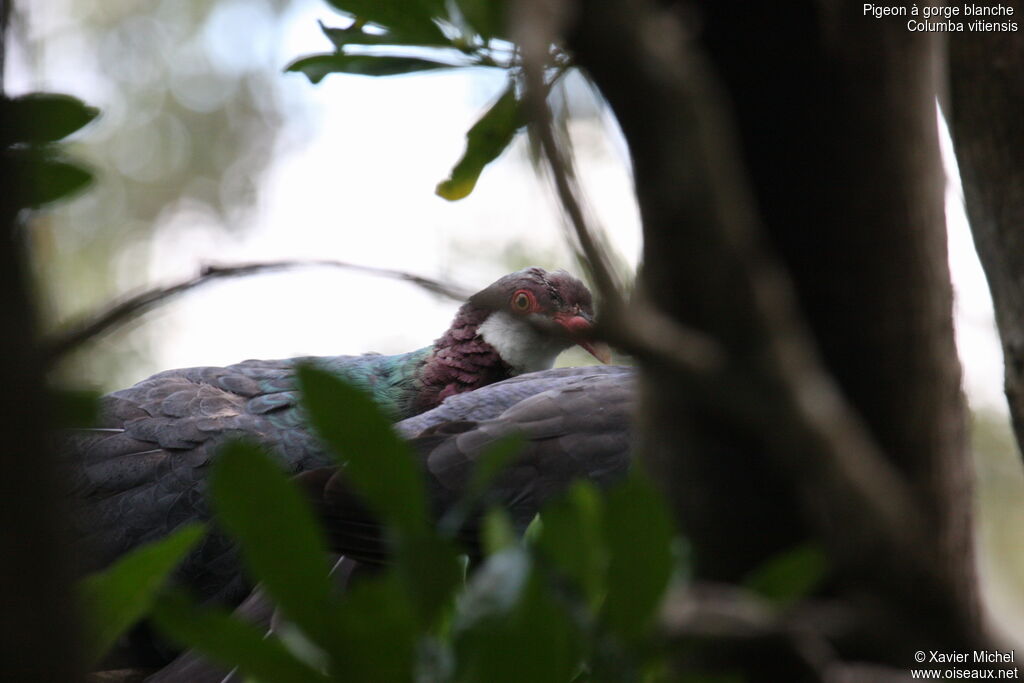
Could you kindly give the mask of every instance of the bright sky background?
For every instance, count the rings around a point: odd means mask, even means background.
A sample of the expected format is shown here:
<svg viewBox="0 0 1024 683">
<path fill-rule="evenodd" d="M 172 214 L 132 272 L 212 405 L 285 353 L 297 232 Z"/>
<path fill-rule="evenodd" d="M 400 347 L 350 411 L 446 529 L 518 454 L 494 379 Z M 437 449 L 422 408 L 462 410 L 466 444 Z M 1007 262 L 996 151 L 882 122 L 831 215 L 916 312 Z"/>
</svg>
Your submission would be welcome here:
<svg viewBox="0 0 1024 683">
<path fill-rule="evenodd" d="M 277 153 L 263 180 L 254 224 L 233 233 L 218 229 L 217 219 L 198 208 L 183 207 L 160 226 L 147 256 L 150 282 L 163 283 L 194 274 L 200 264 L 287 258 L 331 258 L 451 278 L 470 287 L 482 286 L 503 273 L 498 251 L 518 242 L 550 256 L 553 265 L 572 267 L 561 241 L 560 214 L 550 192 L 529 165 L 522 140 L 484 173 L 473 195 L 451 204 L 432 192 L 462 151 L 465 131 L 505 83 L 501 72 L 478 69 L 382 79 L 334 75 L 315 87 L 297 73 L 276 78 L 276 97 L 287 104 Z M 160 332 L 144 374 L 170 367 L 227 364 L 244 358 L 407 350 L 429 343 L 446 327 L 454 306 L 403 284 L 329 269 L 258 277 L 212 285 L 151 316 L 148 323 Z M 282 66 L 297 56 L 330 49 L 316 22 L 337 23 L 337 15 L 318 0 L 298 2 L 286 18 L 283 39 L 267 6 L 258 1 L 228 0 L 217 5 L 203 31 L 209 57 L 217 68 L 230 72 L 248 61 Z M 967 392 L 975 404 L 1003 410 L 1001 352 L 994 329 L 990 299 L 964 218 L 959 185 L 954 181 L 947 192 L 951 265 L 957 293 L 956 319 Z M 574 129 L 584 187 L 597 215 L 625 260 L 635 265 L 640 248 L 639 225 L 624 146 L 614 122 L 589 118 Z M 74 43 L 73 29 L 62 34 L 68 49 L 49 52 L 49 62 L 33 74 L 14 58 L 7 85 L 12 92 L 41 88 L 73 93 L 103 109 L 108 94 L 101 79 L 79 67 L 90 46 Z M 31 24 L 49 32 L 62 23 L 64 0 L 47 0 L 31 8 Z M 180 98 L 215 98 L 218 93 L 182 90 Z M 123 257 L 120 268 L 138 268 L 139 253 Z M 947 135 L 943 136 L 949 171 L 957 178 Z"/>
<path fill-rule="evenodd" d="M 506 83 L 499 70 L 464 70 L 384 79 L 333 75 L 316 87 L 299 74 L 280 75 L 277 96 L 288 103 L 278 151 L 263 180 L 255 223 L 233 233 L 224 232 L 202 207 L 185 207 L 159 228 L 148 257 L 151 282 L 162 283 L 194 275 L 200 264 L 300 258 L 329 258 L 449 278 L 470 288 L 481 287 L 505 273 L 499 250 L 518 242 L 551 257 L 550 266 L 574 268 L 562 244 L 558 208 L 546 186 L 533 175 L 522 141 L 486 171 L 471 197 L 451 204 L 432 191 L 462 153 L 465 132 Z M 429 344 L 446 328 L 456 307 L 403 283 L 327 269 L 248 278 L 209 286 L 149 317 L 160 333 L 145 374 L 169 367 L 227 364 L 251 357 L 403 351 Z M 599 215 L 612 229 L 612 241 L 633 266 L 639 252 L 639 224 L 623 145 L 610 126 L 591 120 L 580 129 L 581 171 Z M 238 35 L 261 35 L 269 16 L 253 9 L 254 4 L 235 1 L 221 4 L 206 27 L 212 45 L 219 45 L 230 69 L 234 50 L 271 49 L 278 69 L 298 56 L 331 49 L 316 22 L 343 22 L 322 2 L 304 2 L 287 18 L 284 39 L 268 46 L 264 41 L 238 42 Z M 105 91 L 58 62 L 33 80 L 15 70 L 9 86 L 13 91 L 44 87 L 75 94 L 103 109 Z M 121 267 L 136 268 L 139 254 L 128 254 Z"/>
</svg>

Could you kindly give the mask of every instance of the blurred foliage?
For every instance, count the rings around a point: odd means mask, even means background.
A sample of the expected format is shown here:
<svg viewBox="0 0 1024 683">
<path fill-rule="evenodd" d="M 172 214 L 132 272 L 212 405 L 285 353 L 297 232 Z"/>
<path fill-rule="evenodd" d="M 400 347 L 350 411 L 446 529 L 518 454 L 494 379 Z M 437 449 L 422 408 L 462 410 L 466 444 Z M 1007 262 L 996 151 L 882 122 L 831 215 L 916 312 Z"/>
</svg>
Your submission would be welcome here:
<svg viewBox="0 0 1024 683">
<path fill-rule="evenodd" d="M 415 458 L 369 398 L 332 376 L 308 367 L 302 373 L 303 401 L 314 425 L 344 463 L 346 476 L 383 524 L 392 553 L 390 565 L 379 574 L 353 581 L 339 597 L 328 581 L 324 536 L 295 486 L 259 447 L 238 442 L 219 456 L 210 484 L 219 521 L 239 542 L 251 577 L 262 582 L 289 622 L 268 638 L 217 609 L 197 607 L 179 593 L 167 593 L 158 603 L 155 620 L 170 637 L 254 678 L 267 681 L 364 680 L 480 681 L 659 680 L 664 670 L 659 641 L 653 638 L 654 617 L 673 568 L 669 512 L 650 484 L 636 474 L 605 496 L 585 481 L 541 511 L 543 521 L 528 543 L 517 543 L 500 510 L 488 513 L 484 525 L 489 555 L 464 582 L 451 525 L 436 526 L 428 515 L 427 494 Z M 484 485 L 509 458 L 508 446 L 477 474 L 476 488 Z M 338 414 L 359 419 L 336 420 Z"/>
<path fill-rule="evenodd" d="M 33 217 L 32 248 L 46 319 L 55 324 L 103 306 L 120 292 L 141 287 L 151 277 L 149 244 L 161 229 L 174 222 L 243 230 L 255 206 L 259 175 L 272 156 L 284 104 L 276 55 L 278 19 L 294 0 L 196 0 L 189 2 L 142 3 L 131 0 L 84 2 L 50 0 L 45 3 L 20 3 L 19 46 L 37 87 L 55 83 L 100 105 L 105 116 L 69 146 L 96 174 L 93 191 L 54 210 Z M 113 342 L 94 347 L 84 363 L 73 358 L 66 370 L 67 377 L 103 377 L 109 388 L 135 380 L 133 358 L 148 341 L 136 332 L 117 335 Z M 66 167 L 53 167 L 67 187 L 81 183 L 81 175 Z"/>
<path fill-rule="evenodd" d="M 467 132 L 464 150 L 447 177 L 435 186 L 436 195 L 454 202 L 472 194 L 484 169 L 509 149 L 528 122 L 522 107 L 525 84 L 519 48 L 509 39 L 506 4 L 499 0 L 413 0 L 409 2 L 354 0 L 328 0 L 329 4 L 347 17 L 348 24 L 343 28 L 319 25 L 334 48 L 333 52 L 310 55 L 294 60 L 286 70 L 305 74 L 314 85 L 333 73 L 366 76 L 393 76 L 448 69 L 477 68 L 501 69 L 509 76 L 506 84 Z M 545 77 L 546 92 L 557 134 L 568 141 L 571 99 L 574 119 L 583 115 L 597 116 L 604 108 L 603 99 L 591 83 L 573 67 L 569 55 L 553 44 Z M 602 242 L 613 266 L 631 286 L 633 269 L 607 246 L 605 237 L 599 232 L 595 237 Z M 581 354 L 569 354 L 574 357 L 562 362 L 587 363 Z M 519 258 L 503 259 L 513 270 Z M 537 151 L 534 145 L 532 159 L 537 166 Z M 528 264 L 540 262 L 530 257 Z M 581 273 L 588 269 L 581 263 Z"/>
<path fill-rule="evenodd" d="M 509 74 L 509 84 L 467 132 L 465 150 L 448 177 L 436 186 L 438 196 L 454 201 L 464 198 L 472 192 L 483 169 L 503 153 L 526 122 L 522 109 L 523 82 L 521 61 L 516 48 L 505 36 L 505 3 L 498 0 L 414 0 L 407 2 L 364 0 L 329 0 L 331 5 L 350 18 L 350 24 L 344 28 L 320 26 L 334 47 L 334 52 L 303 57 L 291 63 L 286 70 L 304 73 L 314 85 L 333 72 L 371 76 L 393 76 L 430 70 L 481 67 L 503 69 Z M 568 56 L 553 46 L 551 56 L 551 65 L 546 84 L 549 91 L 565 74 L 570 66 Z"/>
<path fill-rule="evenodd" d="M 101 106 L 104 116 L 69 144 L 97 175 L 90 192 L 63 206 L 33 217 L 33 260 L 46 323 L 57 326 L 107 305 L 118 294 L 193 272 L 195 253 L 204 251 L 220 230 L 244 230 L 259 206 L 260 173 L 279 152 L 316 126 L 303 126 L 303 112 L 291 95 L 301 89 L 297 81 L 281 78 L 280 34 L 300 7 L 304 12 L 310 0 L 196 0 L 189 3 L 49 0 L 45 3 L 21 3 L 15 63 L 22 87 L 53 84 Z M 413 3 L 448 17 L 422 25 L 424 14 L 401 3 L 390 31 L 370 20 L 353 21 L 345 28 L 324 28 L 325 39 L 336 51 L 322 56 L 386 62 L 384 56 L 507 71 L 514 82 L 516 74 L 514 47 L 502 37 L 503 3 L 464 0 L 457 6 L 439 2 Z M 166 326 L 133 323 L 64 363 L 61 376 L 67 383 L 111 390 L 138 380 Z M 465 151 L 444 187 L 459 195 L 471 190 L 481 169 L 504 149 L 519 127 L 506 116 L 484 116 L 471 132 Z M 595 117 L 599 108 L 580 86 L 553 89 L 550 100 L 557 115 L 566 116 L 570 98 L 574 117 Z M 383 22 L 379 1 L 359 4 Z M 504 86 L 494 96 L 507 106 Z"/>
<path fill-rule="evenodd" d="M 100 394 L 93 390 L 81 390 L 58 388 L 52 391 L 54 404 L 56 423 L 64 428 L 87 427 L 94 426 L 98 415 Z"/>
<path fill-rule="evenodd" d="M 803 545 L 771 558 L 744 579 L 743 586 L 780 607 L 785 607 L 812 593 L 824 579 L 827 567 L 827 559 L 823 550 L 815 545 Z"/>
<path fill-rule="evenodd" d="M 203 536 L 205 530 L 202 524 L 187 524 L 164 539 L 142 546 L 123 557 L 106 569 L 86 577 L 79 582 L 79 595 L 84 607 L 83 612 L 86 618 L 85 634 L 86 664 L 96 664 L 122 634 L 148 613 L 164 583 L 178 564 Z"/>
<path fill-rule="evenodd" d="M 380 521 L 391 555 L 380 573 L 358 576 L 341 591 L 330 578 L 327 537 L 299 489 L 261 447 L 243 441 L 226 444 L 214 462 L 209 488 L 218 525 L 237 541 L 250 578 L 272 598 L 283 616 L 270 635 L 216 606 L 200 606 L 178 589 L 159 590 L 172 570 L 204 533 L 200 525 L 188 525 L 162 541 L 141 548 L 83 582 L 81 591 L 90 620 L 88 654 L 94 663 L 132 625 L 152 608 L 153 622 L 171 639 L 255 680 L 282 683 L 338 680 L 535 682 L 673 680 L 657 620 L 668 582 L 690 576 L 689 555 L 677 552 L 670 513 L 651 483 L 637 471 L 606 492 L 583 480 L 546 505 L 520 541 L 502 508 L 486 510 L 481 526 L 485 559 L 466 576 L 456 538 L 486 490 L 523 444 L 503 441 L 478 460 L 462 502 L 434 521 L 420 464 L 370 397 L 329 373 L 306 366 L 299 377 L 303 405 L 312 424 L 336 457 L 348 483 Z M 770 561 L 750 576 L 746 586 L 784 607 L 810 594 L 825 570 L 819 550 L 803 546 Z M 684 680 L 727 680 L 702 670 Z"/>
<path fill-rule="evenodd" d="M 31 93 L 13 99 L 0 96 L 0 152 L 5 158 L 5 167 L 12 171 L 6 190 L 21 201 L 21 208 L 35 208 L 73 196 L 91 181 L 93 174 L 66 154 L 65 147 L 60 141 L 85 126 L 98 116 L 98 110 L 71 96 L 46 93 Z"/>
<path fill-rule="evenodd" d="M 451 171 L 450 177 L 437 186 L 437 193 L 446 199 L 455 200 L 468 196 L 472 191 L 484 167 L 499 156 L 511 142 L 517 130 L 525 123 L 517 97 L 515 83 L 510 83 L 508 87 L 466 134 L 467 142 L 464 154 Z"/>
</svg>

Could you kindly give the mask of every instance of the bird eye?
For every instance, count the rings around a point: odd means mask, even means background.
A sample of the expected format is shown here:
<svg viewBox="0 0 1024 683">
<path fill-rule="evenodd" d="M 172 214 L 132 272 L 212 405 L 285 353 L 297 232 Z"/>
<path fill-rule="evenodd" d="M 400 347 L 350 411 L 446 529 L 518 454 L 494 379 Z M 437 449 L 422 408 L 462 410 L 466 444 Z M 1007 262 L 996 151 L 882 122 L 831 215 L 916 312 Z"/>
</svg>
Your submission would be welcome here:
<svg viewBox="0 0 1024 683">
<path fill-rule="evenodd" d="M 511 304 L 514 310 L 521 312 L 528 312 L 533 307 L 534 299 L 531 293 L 525 290 L 518 290 L 513 295 L 511 299 Z"/>
</svg>

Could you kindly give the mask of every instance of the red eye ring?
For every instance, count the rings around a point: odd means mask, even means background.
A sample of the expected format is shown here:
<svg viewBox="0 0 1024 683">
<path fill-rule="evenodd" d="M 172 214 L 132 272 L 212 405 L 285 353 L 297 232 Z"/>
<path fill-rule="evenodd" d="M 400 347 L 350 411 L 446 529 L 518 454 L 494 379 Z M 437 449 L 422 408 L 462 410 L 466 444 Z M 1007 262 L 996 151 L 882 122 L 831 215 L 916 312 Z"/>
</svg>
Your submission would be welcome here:
<svg viewBox="0 0 1024 683">
<path fill-rule="evenodd" d="M 533 293 L 528 290 L 521 289 L 514 292 L 510 299 L 510 306 L 515 312 L 526 313 L 536 309 L 536 301 Z"/>
</svg>

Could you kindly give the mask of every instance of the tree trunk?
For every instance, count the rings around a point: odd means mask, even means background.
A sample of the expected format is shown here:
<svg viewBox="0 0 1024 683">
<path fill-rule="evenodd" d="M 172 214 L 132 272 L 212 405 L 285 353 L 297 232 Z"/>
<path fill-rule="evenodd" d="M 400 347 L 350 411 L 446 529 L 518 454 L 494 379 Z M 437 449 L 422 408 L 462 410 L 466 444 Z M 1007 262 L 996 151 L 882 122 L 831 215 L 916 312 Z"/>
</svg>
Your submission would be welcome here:
<svg viewBox="0 0 1024 683">
<path fill-rule="evenodd" d="M 1024 42 L 1019 33 L 977 33 L 956 35 L 950 42 L 951 99 L 949 109 L 953 139 L 960 168 L 966 206 L 976 247 L 988 280 L 1003 348 L 1005 364 L 1005 387 L 1018 444 L 1024 443 L 1024 157 Z M 1021 23 L 1021 3 L 1017 2 L 1014 17 Z"/>
<path fill-rule="evenodd" d="M 965 413 L 953 332 L 951 284 L 947 260 L 941 164 L 934 102 L 941 85 L 941 46 L 935 34 L 908 33 L 902 21 L 879 21 L 863 16 L 860 3 L 832 3 L 831 13 L 816 3 L 754 9 L 739 3 L 704 3 L 707 47 L 732 99 L 743 151 L 765 227 L 788 267 L 800 301 L 828 367 L 893 463 L 907 476 L 936 525 L 943 556 L 966 601 L 974 602 L 970 472 L 965 443 Z"/>
<path fill-rule="evenodd" d="M 76 633 L 73 622 L 74 599 L 70 589 L 70 571 L 61 532 L 65 513 L 49 442 L 52 429 L 50 410 L 34 315 L 24 242 L 18 220 L 19 198 L 8 191 L 0 191 L 0 325 L 4 331 L 0 338 L 0 430 L 5 442 L 0 454 L 0 468 L 4 483 L 0 506 L 0 681 L 70 682 L 78 679 Z M 6 24 L 11 10 L 9 1 L 0 0 L 0 55 L 5 51 Z M 6 155 L 0 153 L 0 174 L 6 187 L 16 186 Z M 6 112 L 0 99 L 0 126 Z"/>
<path fill-rule="evenodd" d="M 759 429 L 693 392 L 664 368 L 646 367 L 642 407 L 647 455 L 668 485 L 683 531 L 693 543 L 699 577 L 735 582 L 772 555 L 793 547 L 816 527 L 837 572 L 833 588 L 848 595 L 865 589 L 900 613 L 899 624 L 876 622 L 878 639 L 849 656 L 869 656 L 909 666 L 909 643 L 938 638 L 961 644 L 977 630 L 977 602 L 972 554 L 970 473 L 965 444 L 965 412 L 954 340 L 935 106 L 941 75 L 940 45 L 934 34 L 907 33 L 904 23 L 863 17 L 857 3 L 756 4 L 718 1 L 671 8 L 627 1 L 585 3 L 568 41 L 613 108 L 629 145 L 644 230 L 643 294 L 670 317 L 717 339 L 731 358 L 726 380 L 745 390 L 764 419 Z M 782 469 L 765 453 L 779 448 L 786 380 L 766 363 L 779 329 L 799 330 L 805 324 L 824 365 L 888 462 L 910 486 L 912 502 L 925 518 L 926 538 L 909 552 L 934 552 L 936 584 L 911 596 L 908 583 L 895 578 L 900 560 L 870 544 L 846 548 L 820 531 L 859 525 L 857 508 L 808 507 L 798 473 Z M 783 262 L 804 321 L 781 326 L 757 312 L 770 288 L 780 284 L 771 267 L 776 256 Z M 721 81 L 686 93 L 680 83 L 697 82 L 703 59 L 695 40 Z M 721 116 L 702 117 L 692 103 L 701 99 L 732 103 Z M 798 450 L 809 443 L 799 439 L 787 442 Z M 832 513 L 831 528 L 819 518 Z M 772 680 L 762 669 L 755 680 Z"/>
</svg>

